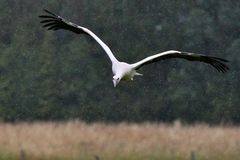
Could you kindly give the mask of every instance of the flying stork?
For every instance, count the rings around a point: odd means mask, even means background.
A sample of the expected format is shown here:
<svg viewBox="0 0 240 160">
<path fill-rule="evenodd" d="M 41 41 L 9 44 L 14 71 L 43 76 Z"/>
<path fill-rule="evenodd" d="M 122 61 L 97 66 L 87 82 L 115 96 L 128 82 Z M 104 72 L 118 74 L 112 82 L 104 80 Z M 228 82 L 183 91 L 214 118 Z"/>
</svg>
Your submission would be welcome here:
<svg viewBox="0 0 240 160">
<path fill-rule="evenodd" d="M 175 50 L 171 50 L 163 52 L 147 57 L 146 58 L 135 63 L 131 64 L 124 62 L 119 61 L 114 55 L 110 49 L 97 35 L 87 28 L 75 24 L 65 19 L 60 16 L 53 13 L 45 9 L 43 10 L 47 13 L 39 16 L 42 20 L 43 27 L 45 27 L 49 30 L 57 30 L 62 29 L 71 31 L 77 34 L 85 34 L 90 36 L 91 37 L 101 46 L 108 56 L 112 63 L 113 80 L 113 84 L 115 88 L 121 80 L 133 80 L 134 76 L 141 76 L 143 75 L 139 73 L 136 71 L 145 65 L 149 64 L 163 60 L 173 58 L 180 58 L 185 59 L 191 61 L 196 61 L 203 62 L 209 64 L 215 68 L 220 72 L 225 72 L 230 69 L 228 67 L 225 63 L 228 62 L 227 60 L 217 57 L 185 52 Z"/>
</svg>

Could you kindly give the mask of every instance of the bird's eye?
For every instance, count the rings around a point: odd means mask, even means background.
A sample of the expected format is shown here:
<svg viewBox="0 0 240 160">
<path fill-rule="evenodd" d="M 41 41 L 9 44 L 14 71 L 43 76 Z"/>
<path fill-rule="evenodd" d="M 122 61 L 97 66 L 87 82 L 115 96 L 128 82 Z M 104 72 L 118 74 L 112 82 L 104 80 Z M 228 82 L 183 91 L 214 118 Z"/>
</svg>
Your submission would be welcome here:
<svg viewBox="0 0 240 160">
<path fill-rule="evenodd" d="M 119 78 L 116 79 L 119 80 Z"/>
</svg>

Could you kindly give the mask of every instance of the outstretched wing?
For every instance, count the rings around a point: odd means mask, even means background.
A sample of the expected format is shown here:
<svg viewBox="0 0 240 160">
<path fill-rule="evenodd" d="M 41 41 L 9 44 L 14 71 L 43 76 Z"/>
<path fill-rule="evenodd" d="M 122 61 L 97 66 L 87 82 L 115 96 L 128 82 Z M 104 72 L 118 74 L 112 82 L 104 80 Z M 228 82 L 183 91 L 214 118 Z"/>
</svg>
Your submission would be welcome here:
<svg viewBox="0 0 240 160">
<path fill-rule="evenodd" d="M 183 52 L 171 50 L 172 51 L 168 51 L 164 52 L 151 56 L 148 57 L 136 63 L 132 64 L 136 70 L 147 64 L 153 63 L 158 61 L 173 58 L 180 58 L 185 59 L 191 61 L 196 61 L 203 62 L 209 64 L 215 68 L 220 72 L 225 72 L 230 69 L 229 68 L 226 64 L 223 63 L 229 62 L 226 60 L 221 58 L 210 56 L 198 54 L 193 53 Z"/>
<path fill-rule="evenodd" d="M 109 57 L 112 62 L 117 61 L 117 60 L 108 46 L 96 35 L 93 32 L 86 28 L 81 26 L 79 26 L 57 15 L 45 9 L 43 10 L 47 13 L 45 15 L 41 15 L 38 17 L 42 19 L 41 23 L 43 24 L 43 27 L 45 27 L 49 30 L 57 30 L 62 29 L 71 31 L 77 34 L 85 34 L 90 36 L 95 40 L 96 40 L 101 47 L 102 47 Z"/>
</svg>

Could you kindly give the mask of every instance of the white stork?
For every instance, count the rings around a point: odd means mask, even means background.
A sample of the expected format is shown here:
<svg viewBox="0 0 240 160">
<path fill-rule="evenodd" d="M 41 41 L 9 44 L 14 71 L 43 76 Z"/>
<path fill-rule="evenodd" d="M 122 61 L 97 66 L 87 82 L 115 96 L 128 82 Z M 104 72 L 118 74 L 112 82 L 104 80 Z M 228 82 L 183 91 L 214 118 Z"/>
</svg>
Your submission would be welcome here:
<svg viewBox="0 0 240 160">
<path fill-rule="evenodd" d="M 124 62 L 119 61 L 113 54 L 109 47 L 95 34 L 90 30 L 82 26 L 77 25 L 51 12 L 45 9 L 43 10 L 47 13 L 44 15 L 38 16 L 44 20 L 40 21 L 45 25 L 42 27 L 47 27 L 49 31 L 50 30 L 56 30 L 63 29 L 71 31 L 77 34 L 84 34 L 88 35 L 98 42 L 98 43 L 104 50 L 106 52 L 112 63 L 113 81 L 114 87 L 116 87 L 118 83 L 122 80 L 133 80 L 133 77 L 137 75 L 138 76 L 142 76 L 142 74 L 138 73 L 137 70 L 143 66 L 147 64 L 148 64 L 171 58 L 180 58 L 185 59 L 191 61 L 198 61 L 210 64 L 220 72 L 225 72 L 229 69 L 227 65 L 223 63 L 225 62 L 229 62 L 227 60 L 220 58 L 212 56 L 203 55 L 192 53 L 173 50 L 167 51 L 150 56 L 146 58 L 135 63 L 131 64 Z"/>
</svg>

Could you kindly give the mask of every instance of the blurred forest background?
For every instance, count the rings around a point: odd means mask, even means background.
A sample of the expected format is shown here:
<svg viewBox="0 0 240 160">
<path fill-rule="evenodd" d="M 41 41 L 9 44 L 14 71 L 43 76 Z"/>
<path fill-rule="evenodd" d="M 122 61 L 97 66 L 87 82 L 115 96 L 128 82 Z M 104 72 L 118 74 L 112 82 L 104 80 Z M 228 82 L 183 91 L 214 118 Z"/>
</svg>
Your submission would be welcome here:
<svg viewBox="0 0 240 160">
<path fill-rule="evenodd" d="M 106 0 L 54 0 L 46 1 L 40 0 L 36 1 L 28 0 L 0 0 L 0 119 L 4 121 L 33 120 L 56 120 L 79 119 L 89 122 L 96 121 L 117 122 L 121 121 L 138 122 L 146 121 L 165 122 L 171 122 L 177 119 L 187 123 L 204 122 L 211 124 L 227 123 L 240 124 L 240 64 L 240 3 L 235 0 L 199 0 L 193 1 L 145 0 L 141 1 L 133 0 L 110 1 Z M 140 70 L 144 77 L 137 77 L 134 81 L 122 82 L 117 88 L 113 88 L 112 79 L 111 63 L 104 52 L 97 43 L 87 36 L 81 36 L 65 31 L 52 32 L 42 28 L 38 16 L 43 14 L 42 8 L 48 9 L 80 25 L 87 27 L 98 35 L 112 50 L 118 59 L 132 63 L 153 54 L 172 49 L 217 56 L 228 59 L 231 70 L 225 74 L 219 73 L 210 66 L 200 63 L 194 63 L 180 59 L 163 61 L 156 64 L 149 65 Z"/>
</svg>

